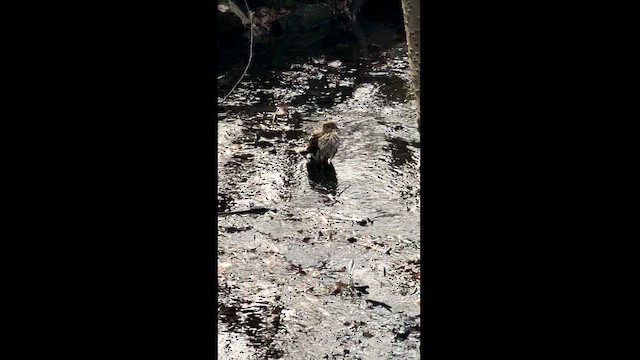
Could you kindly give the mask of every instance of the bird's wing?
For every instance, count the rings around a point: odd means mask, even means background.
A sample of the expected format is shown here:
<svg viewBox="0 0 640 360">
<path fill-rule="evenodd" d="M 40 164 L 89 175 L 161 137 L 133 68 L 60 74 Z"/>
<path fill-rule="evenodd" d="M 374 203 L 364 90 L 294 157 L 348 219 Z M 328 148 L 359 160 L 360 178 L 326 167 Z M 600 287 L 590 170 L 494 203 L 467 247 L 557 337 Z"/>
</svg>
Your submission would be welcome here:
<svg viewBox="0 0 640 360">
<path fill-rule="evenodd" d="M 309 138 L 308 143 L 307 149 L 306 151 L 313 154 L 317 152 L 318 148 L 318 140 L 320 136 L 315 134 Z"/>
</svg>

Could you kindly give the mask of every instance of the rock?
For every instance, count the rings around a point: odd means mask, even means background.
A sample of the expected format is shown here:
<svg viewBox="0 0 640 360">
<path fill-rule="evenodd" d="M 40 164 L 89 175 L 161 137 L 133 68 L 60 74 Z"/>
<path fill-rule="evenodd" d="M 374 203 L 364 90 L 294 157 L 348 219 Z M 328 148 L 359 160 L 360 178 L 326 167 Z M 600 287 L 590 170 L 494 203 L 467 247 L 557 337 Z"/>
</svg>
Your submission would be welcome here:
<svg viewBox="0 0 640 360">
<path fill-rule="evenodd" d="M 363 22 L 362 25 L 365 31 L 367 38 L 368 44 L 380 47 L 387 48 L 399 41 L 404 40 L 399 27 L 389 27 L 382 24 L 375 23 L 369 22 Z"/>
<path fill-rule="evenodd" d="M 311 46 L 315 43 L 322 40 L 331 34 L 332 28 L 330 24 L 324 24 L 314 28 L 312 31 L 308 31 L 303 33 L 285 32 L 281 38 L 280 42 L 285 49 L 303 49 L 307 48 Z"/>
<path fill-rule="evenodd" d="M 218 28 L 218 34 L 223 37 L 232 35 L 238 36 L 247 30 L 240 19 L 236 15 L 229 11 L 223 12 L 217 12 Z"/>
<path fill-rule="evenodd" d="M 283 7 L 287 7 L 294 8 L 300 4 L 300 0 L 265 0 L 264 2 L 264 6 L 278 9 Z"/>
<path fill-rule="evenodd" d="M 284 26 L 284 30 L 291 32 L 305 32 L 319 25 L 329 21 L 332 16 L 332 10 L 327 6 L 323 4 L 313 4 L 305 5 L 307 4 L 299 6 L 291 15 L 289 15 L 286 19 Z"/>
</svg>

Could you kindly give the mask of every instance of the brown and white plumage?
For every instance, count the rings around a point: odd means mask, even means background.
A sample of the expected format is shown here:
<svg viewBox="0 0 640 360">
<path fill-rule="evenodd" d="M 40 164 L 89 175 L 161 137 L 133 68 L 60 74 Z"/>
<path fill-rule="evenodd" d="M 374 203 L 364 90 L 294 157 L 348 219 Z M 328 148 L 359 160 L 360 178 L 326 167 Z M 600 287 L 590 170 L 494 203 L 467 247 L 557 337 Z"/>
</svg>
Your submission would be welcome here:
<svg viewBox="0 0 640 360">
<path fill-rule="evenodd" d="M 305 151 L 301 152 L 303 154 L 311 154 L 311 160 L 320 163 L 328 163 L 336 154 L 340 144 L 340 140 L 338 136 L 338 132 L 336 123 L 332 121 L 328 121 L 323 124 L 321 129 L 314 130 L 312 135 L 308 141 L 308 145 Z"/>
</svg>

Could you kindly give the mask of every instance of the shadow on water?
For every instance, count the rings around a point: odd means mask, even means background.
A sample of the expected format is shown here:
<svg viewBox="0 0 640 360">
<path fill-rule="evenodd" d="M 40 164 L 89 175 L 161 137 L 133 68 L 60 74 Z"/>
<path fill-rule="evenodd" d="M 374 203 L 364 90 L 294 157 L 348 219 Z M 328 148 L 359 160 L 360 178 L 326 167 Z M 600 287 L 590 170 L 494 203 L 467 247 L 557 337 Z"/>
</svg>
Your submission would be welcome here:
<svg viewBox="0 0 640 360">
<path fill-rule="evenodd" d="M 272 306 L 267 303 L 243 301 L 238 305 L 229 306 L 223 305 L 219 308 L 219 322 L 226 324 L 226 330 L 231 333 L 238 332 L 245 334 L 249 339 L 248 345 L 256 349 L 255 353 L 263 353 L 265 359 L 280 359 L 284 355 L 284 351 L 274 346 L 273 339 L 282 327 L 280 323 L 281 313 L 284 307 L 280 306 Z M 230 353 L 235 351 L 246 354 L 246 349 L 238 348 L 232 350 L 232 343 L 228 343 L 226 348 L 220 349 Z"/>
<path fill-rule="evenodd" d="M 333 164 L 320 164 L 309 162 L 306 165 L 310 187 L 322 194 L 328 194 L 335 195 L 338 186 L 338 182 L 335 169 Z"/>
<path fill-rule="evenodd" d="M 390 144 L 384 147 L 385 150 L 389 150 L 391 154 L 392 162 L 393 166 L 399 167 L 407 163 L 415 163 L 415 160 L 413 156 L 413 152 L 408 149 L 409 142 L 399 137 L 395 137 L 388 140 Z M 417 147 L 415 143 L 413 145 Z"/>
</svg>

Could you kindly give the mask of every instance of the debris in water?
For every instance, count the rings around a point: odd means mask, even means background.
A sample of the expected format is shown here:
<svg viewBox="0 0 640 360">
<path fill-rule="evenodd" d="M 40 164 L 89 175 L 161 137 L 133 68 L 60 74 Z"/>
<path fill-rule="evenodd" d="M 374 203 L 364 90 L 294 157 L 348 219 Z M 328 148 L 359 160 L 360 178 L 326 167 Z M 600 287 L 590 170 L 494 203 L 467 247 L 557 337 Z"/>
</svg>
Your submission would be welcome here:
<svg viewBox="0 0 640 360">
<path fill-rule="evenodd" d="M 304 275 L 308 274 L 303 270 L 302 271 L 302 267 L 300 264 L 296 265 L 292 263 L 291 263 L 289 267 L 290 270 L 294 270 L 298 273 L 297 274 Z"/>
<path fill-rule="evenodd" d="M 382 307 L 390 311 L 391 311 L 392 307 L 382 302 L 377 301 L 373 300 L 366 299 L 365 301 L 369 303 L 374 307 L 378 306 L 381 307 Z"/>
<path fill-rule="evenodd" d="M 217 268 L 219 272 L 220 272 L 229 267 L 233 264 L 229 263 L 218 263 L 218 264 Z"/>
<path fill-rule="evenodd" d="M 366 219 L 358 220 L 354 221 L 359 225 L 363 226 L 367 226 L 369 224 L 373 224 L 373 220 L 372 220 L 368 218 Z"/>
<path fill-rule="evenodd" d="M 260 207 L 255 207 L 257 208 L 253 208 L 245 210 L 235 211 L 223 212 L 219 212 L 216 214 L 221 215 L 228 215 L 247 214 L 263 214 L 270 211 L 277 212 L 277 210 L 275 209 L 264 208 Z"/>
<path fill-rule="evenodd" d="M 335 283 L 336 288 L 334 290 L 331 294 L 334 295 L 336 295 L 343 292 L 344 290 L 349 288 L 349 285 L 339 281 Z"/>
</svg>

